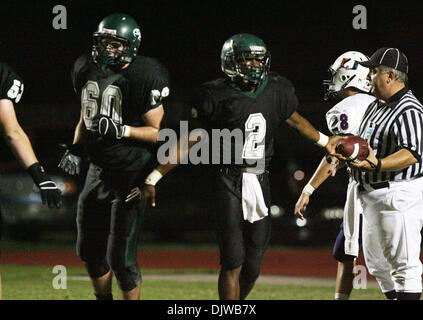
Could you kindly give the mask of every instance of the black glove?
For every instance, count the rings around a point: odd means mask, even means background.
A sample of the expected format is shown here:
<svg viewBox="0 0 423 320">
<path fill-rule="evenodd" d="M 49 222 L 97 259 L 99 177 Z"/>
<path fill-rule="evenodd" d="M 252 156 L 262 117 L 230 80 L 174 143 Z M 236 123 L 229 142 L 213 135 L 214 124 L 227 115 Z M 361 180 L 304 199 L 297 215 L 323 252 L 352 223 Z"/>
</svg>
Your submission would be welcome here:
<svg viewBox="0 0 423 320">
<path fill-rule="evenodd" d="M 103 136 L 108 136 L 113 137 L 117 139 L 120 139 L 125 136 L 125 132 L 128 130 L 128 126 L 122 125 L 116 123 L 108 116 L 100 114 L 97 114 L 92 120 L 92 124 L 91 128 L 98 133 Z"/>
<path fill-rule="evenodd" d="M 63 145 L 67 149 L 60 162 L 57 166 L 61 169 L 66 173 L 70 175 L 79 175 L 81 170 L 81 166 L 82 158 L 84 152 L 83 150 L 83 146 L 80 144 L 74 144 L 69 146 Z"/>
<path fill-rule="evenodd" d="M 45 172 L 44 168 L 37 162 L 30 166 L 27 170 L 29 174 L 32 178 L 34 182 L 40 190 L 41 198 L 43 204 L 48 204 L 49 208 L 54 208 L 54 207 L 58 208 L 62 205 L 61 196 L 61 192 L 58 188 L 55 182 L 53 182 L 50 178 Z"/>
</svg>

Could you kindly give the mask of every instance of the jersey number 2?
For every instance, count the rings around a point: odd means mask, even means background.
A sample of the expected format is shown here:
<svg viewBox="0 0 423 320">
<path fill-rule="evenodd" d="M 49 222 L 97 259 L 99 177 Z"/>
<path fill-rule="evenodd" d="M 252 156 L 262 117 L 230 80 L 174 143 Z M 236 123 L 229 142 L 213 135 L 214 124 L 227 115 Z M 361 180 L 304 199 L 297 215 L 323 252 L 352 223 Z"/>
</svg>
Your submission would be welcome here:
<svg viewBox="0 0 423 320">
<path fill-rule="evenodd" d="M 245 130 L 246 140 L 244 144 L 242 156 L 245 159 L 261 159 L 264 155 L 265 147 L 262 143 L 265 137 L 266 133 L 266 120 L 262 114 L 263 113 L 254 113 L 249 116 L 245 124 Z"/>
<path fill-rule="evenodd" d="M 119 87 L 112 85 L 107 86 L 103 92 L 101 98 L 101 105 L 100 111 L 98 108 L 97 99 L 100 98 L 100 90 L 97 82 L 93 81 L 88 81 L 82 90 L 81 99 L 81 103 L 84 122 L 87 129 L 90 130 L 92 125 L 92 118 L 98 113 L 111 117 L 114 122 L 118 124 L 122 124 L 122 93 Z"/>
</svg>

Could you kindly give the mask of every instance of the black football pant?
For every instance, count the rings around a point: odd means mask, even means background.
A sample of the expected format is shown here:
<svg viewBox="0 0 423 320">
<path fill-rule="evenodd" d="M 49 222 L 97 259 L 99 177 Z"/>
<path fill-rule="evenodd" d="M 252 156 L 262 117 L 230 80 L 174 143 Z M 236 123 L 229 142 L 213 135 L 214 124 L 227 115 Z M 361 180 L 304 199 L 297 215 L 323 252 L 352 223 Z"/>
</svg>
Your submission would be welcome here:
<svg viewBox="0 0 423 320">
<path fill-rule="evenodd" d="M 216 233 L 219 245 L 220 253 L 220 264 L 223 270 L 231 270 L 242 266 L 240 277 L 249 283 L 254 282 L 259 276 L 262 259 L 269 242 L 271 231 L 271 219 L 270 214 L 266 217 L 253 223 L 244 220 L 242 206 L 242 173 L 223 168 L 218 170 L 215 181 L 215 205 Z M 268 173 L 266 172 L 257 176 L 260 183 L 267 208 L 270 208 L 270 189 Z"/>
<path fill-rule="evenodd" d="M 141 219 L 146 207 L 146 203 L 125 204 L 125 199 L 131 189 L 138 185 L 141 174 L 137 172 L 114 172 L 106 171 L 94 164 L 90 164 L 84 187 L 79 197 L 77 213 L 77 227 L 78 231 L 77 244 L 77 254 L 85 264 L 88 273 L 91 278 L 98 278 L 104 275 L 112 269 L 116 277 L 120 290 L 129 291 L 137 287 L 141 280 L 141 275 L 137 261 L 137 246 L 141 225 Z"/>
</svg>

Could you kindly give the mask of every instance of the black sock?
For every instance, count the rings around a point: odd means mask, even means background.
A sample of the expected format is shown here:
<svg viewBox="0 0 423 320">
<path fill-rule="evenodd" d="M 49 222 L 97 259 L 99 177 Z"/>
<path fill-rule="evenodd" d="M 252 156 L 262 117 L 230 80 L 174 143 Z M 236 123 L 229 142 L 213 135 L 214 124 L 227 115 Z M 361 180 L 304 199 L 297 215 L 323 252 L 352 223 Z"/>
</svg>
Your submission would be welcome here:
<svg viewBox="0 0 423 320">
<path fill-rule="evenodd" d="M 399 300 L 419 300 L 421 295 L 421 292 L 412 292 L 414 293 L 406 292 L 396 292 L 398 301 Z"/>
<path fill-rule="evenodd" d="M 103 295 L 97 294 L 95 292 L 96 300 L 113 300 L 113 296 L 112 293 L 105 295 Z"/>
<path fill-rule="evenodd" d="M 397 292 L 394 290 L 387 292 L 384 293 L 387 299 L 392 300 L 397 299 Z"/>
</svg>

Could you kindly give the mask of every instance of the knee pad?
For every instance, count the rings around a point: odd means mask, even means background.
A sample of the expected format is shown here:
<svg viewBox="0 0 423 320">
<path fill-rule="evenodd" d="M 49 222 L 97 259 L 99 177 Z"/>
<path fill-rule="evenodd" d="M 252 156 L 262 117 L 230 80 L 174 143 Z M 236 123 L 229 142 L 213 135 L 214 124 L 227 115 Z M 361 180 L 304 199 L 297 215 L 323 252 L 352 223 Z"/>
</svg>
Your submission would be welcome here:
<svg viewBox="0 0 423 320">
<path fill-rule="evenodd" d="M 242 279 L 248 283 L 251 283 L 256 281 L 259 276 L 260 273 L 262 260 L 264 252 L 258 249 L 254 250 L 250 249 L 242 266 L 241 275 L 240 275 Z"/>
<path fill-rule="evenodd" d="M 116 277 L 119 288 L 123 291 L 129 291 L 135 288 L 140 284 L 142 279 L 140 270 L 138 265 L 134 265 L 129 267 L 118 269 L 116 269 L 112 268 L 113 272 Z"/>
<path fill-rule="evenodd" d="M 110 271 L 110 267 L 109 266 L 105 260 L 99 262 L 89 261 L 85 261 L 83 260 L 87 271 L 90 278 L 99 278 L 101 277 Z"/>
<path fill-rule="evenodd" d="M 133 248 L 128 244 L 130 241 L 126 239 L 118 237 L 112 236 L 110 240 L 112 245 L 110 245 L 107 257 L 110 266 L 114 273 L 116 277 L 119 288 L 124 291 L 129 291 L 133 289 L 138 286 L 141 281 L 141 275 L 138 264 L 136 258 L 136 248 L 137 247 Z"/>
<path fill-rule="evenodd" d="M 84 262 L 86 269 L 88 273 L 91 278 L 98 278 L 102 276 L 107 273 L 111 269 L 105 257 L 104 256 L 100 256 L 96 250 L 92 250 L 91 246 L 84 245 L 84 242 L 78 241 L 76 250 L 79 258 Z"/>
</svg>

